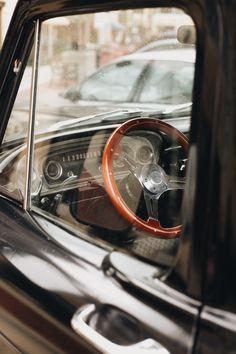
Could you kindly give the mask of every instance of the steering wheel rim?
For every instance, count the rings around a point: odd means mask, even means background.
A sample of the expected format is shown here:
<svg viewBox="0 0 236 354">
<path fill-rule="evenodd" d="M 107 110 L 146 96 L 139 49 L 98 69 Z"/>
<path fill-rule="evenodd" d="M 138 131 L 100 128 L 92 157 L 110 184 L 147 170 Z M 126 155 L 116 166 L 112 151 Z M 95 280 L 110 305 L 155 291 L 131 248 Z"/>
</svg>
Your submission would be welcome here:
<svg viewBox="0 0 236 354">
<path fill-rule="evenodd" d="M 121 215 L 128 221 L 140 230 L 147 232 L 153 236 L 164 239 L 180 237 L 182 227 L 180 225 L 173 227 L 166 228 L 161 226 L 158 220 L 149 219 L 146 221 L 137 216 L 126 204 L 123 199 L 116 184 L 112 169 L 114 154 L 117 154 L 117 148 L 124 134 L 126 134 L 136 130 L 150 130 L 156 132 L 163 132 L 177 141 L 178 141 L 187 154 L 189 143 L 187 137 L 178 130 L 167 123 L 156 119 L 148 118 L 135 118 L 124 123 L 117 128 L 111 135 L 106 144 L 103 152 L 102 165 L 102 172 L 105 188 L 113 204 Z"/>
</svg>

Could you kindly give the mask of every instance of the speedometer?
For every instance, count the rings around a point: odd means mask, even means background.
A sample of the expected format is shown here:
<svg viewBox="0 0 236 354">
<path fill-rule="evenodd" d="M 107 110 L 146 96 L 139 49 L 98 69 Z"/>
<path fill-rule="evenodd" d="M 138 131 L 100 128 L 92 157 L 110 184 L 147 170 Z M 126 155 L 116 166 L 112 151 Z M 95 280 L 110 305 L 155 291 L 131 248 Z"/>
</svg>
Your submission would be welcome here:
<svg viewBox="0 0 236 354">
<path fill-rule="evenodd" d="M 143 145 L 138 149 L 136 157 L 138 162 L 142 164 L 144 164 L 151 163 L 153 159 L 153 150 L 147 145 Z"/>
<path fill-rule="evenodd" d="M 56 161 L 53 160 L 47 163 L 49 164 L 46 165 L 45 172 L 46 176 L 50 178 L 52 180 L 58 180 L 61 176 L 63 172 L 63 169 L 60 163 Z"/>
</svg>

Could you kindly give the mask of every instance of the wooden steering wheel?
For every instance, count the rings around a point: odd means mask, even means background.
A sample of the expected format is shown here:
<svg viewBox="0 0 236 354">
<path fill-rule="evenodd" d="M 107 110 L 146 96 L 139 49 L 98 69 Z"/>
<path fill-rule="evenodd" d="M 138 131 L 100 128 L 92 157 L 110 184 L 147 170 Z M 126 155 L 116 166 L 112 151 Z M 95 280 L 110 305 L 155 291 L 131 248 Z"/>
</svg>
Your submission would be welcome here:
<svg viewBox="0 0 236 354">
<path fill-rule="evenodd" d="M 157 206 L 160 195 L 169 189 L 180 189 L 176 184 L 168 180 L 167 176 L 162 167 L 156 164 L 150 164 L 148 168 L 143 168 L 141 173 L 138 169 L 131 171 L 138 180 L 142 187 L 149 217 L 146 221 L 137 216 L 127 205 L 124 201 L 117 186 L 113 172 L 113 161 L 115 157 L 121 153 L 121 149 L 120 142 L 123 136 L 135 130 L 145 130 L 157 132 L 162 132 L 179 143 L 187 154 L 189 143 L 187 137 L 178 130 L 167 123 L 156 119 L 148 118 L 135 118 L 124 123 L 114 131 L 108 140 L 104 149 L 102 161 L 102 173 L 106 190 L 112 202 L 120 214 L 128 221 L 140 230 L 145 231 L 156 237 L 166 239 L 179 237 L 181 230 L 181 225 L 166 228 L 161 226 L 157 214 L 158 207 Z"/>
</svg>

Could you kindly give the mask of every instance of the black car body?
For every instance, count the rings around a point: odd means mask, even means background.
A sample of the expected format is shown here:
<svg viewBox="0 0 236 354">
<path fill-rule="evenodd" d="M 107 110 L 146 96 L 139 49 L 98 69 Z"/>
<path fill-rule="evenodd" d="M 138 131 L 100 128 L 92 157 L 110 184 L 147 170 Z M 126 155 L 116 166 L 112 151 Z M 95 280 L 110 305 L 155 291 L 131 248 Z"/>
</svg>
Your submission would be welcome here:
<svg viewBox="0 0 236 354">
<path fill-rule="evenodd" d="M 0 162 L 0 352 L 5 354 L 12 353 L 121 353 L 205 353 L 236 353 L 236 319 L 235 258 L 236 225 L 234 197 L 236 188 L 235 101 L 235 72 L 236 36 L 235 29 L 236 9 L 235 2 L 195 0 L 151 1 L 90 1 L 20 0 L 16 7 L 0 56 L 0 135 L 2 140 Z M 85 117 L 83 121 L 79 120 L 68 121 L 60 125 L 58 117 L 53 128 L 34 138 L 36 108 L 38 56 L 41 24 L 51 18 L 63 16 L 89 14 L 124 9 L 166 7 L 180 8 L 192 17 L 197 32 L 195 76 L 192 99 L 192 111 L 186 114 L 175 112 L 154 112 L 151 117 L 139 112 L 119 111 L 106 116 Z M 103 224 L 109 221 L 101 206 L 98 220 L 94 222 L 94 204 L 89 204 L 81 217 L 75 187 L 76 170 L 66 170 L 66 178 L 57 163 L 59 156 L 65 162 L 61 149 L 62 143 L 69 137 L 66 147 L 68 163 L 75 159 L 74 147 L 82 143 L 88 148 L 96 131 L 105 130 L 104 136 L 97 138 L 102 149 L 109 135 L 125 121 L 133 118 L 137 124 L 143 123 L 143 118 L 153 120 L 166 118 L 189 136 L 189 148 L 186 185 L 182 204 L 183 224 L 180 235 L 169 254 L 164 252 L 158 262 L 142 253 L 129 251 L 135 241 L 128 231 L 119 236 L 120 230 L 113 230 L 113 220 L 109 228 Z M 33 47 L 33 76 L 29 108 L 30 120 L 27 139 L 5 140 L 5 134 L 23 74 Z M 83 228 L 76 230 L 70 220 L 58 219 L 58 207 L 62 202 L 78 220 L 83 219 Z M 183 136 L 173 148 L 181 165 L 178 170 L 186 167 L 186 159 L 179 150 L 178 145 L 184 147 L 187 140 Z M 172 148 L 165 130 L 161 135 L 167 150 Z M 61 194 L 54 182 L 61 178 L 60 184 L 65 192 Z M 33 159 L 35 150 L 39 165 L 36 171 Z M 160 171 L 154 170 L 153 181 Z M 145 158 L 147 149 L 142 152 L 141 159 Z M 187 123 L 181 127 L 179 118 Z M 42 181 L 42 169 L 47 172 Z M 157 240 L 152 234 L 148 241 Z M 191 115 L 191 126 L 189 132 L 189 115 Z M 150 141 L 158 141 L 150 134 Z M 143 141 L 143 133 L 137 136 Z M 46 159 L 52 155 L 54 160 Z M 117 163 L 118 168 L 125 167 Z M 47 147 L 50 153 L 46 155 Z"/>
</svg>

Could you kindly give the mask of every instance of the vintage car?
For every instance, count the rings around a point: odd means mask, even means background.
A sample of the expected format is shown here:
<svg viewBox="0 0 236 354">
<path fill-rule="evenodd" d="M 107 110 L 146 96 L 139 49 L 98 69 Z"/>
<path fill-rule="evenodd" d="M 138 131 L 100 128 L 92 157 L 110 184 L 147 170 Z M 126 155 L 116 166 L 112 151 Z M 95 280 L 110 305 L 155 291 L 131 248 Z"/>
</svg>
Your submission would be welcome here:
<svg viewBox="0 0 236 354">
<path fill-rule="evenodd" d="M 135 53 L 123 56 L 101 67 L 88 77 L 78 86 L 69 87 L 61 96 L 70 101 L 74 102 L 76 106 L 80 106 L 78 110 L 82 114 L 82 107 L 86 107 L 93 114 L 97 113 L 97 109 L 105 111 L 123 108 L 132 109 L 138 107 L 143 110 L 156 110 L 175 109 L 184 104 L 191 103 L 194 74 L 195 48 L 187 47 L 164 50 L 162 49 L 153 52 Z M 140 66 L 140 71 L 135 69 Z"/>
<path fill-rule="evenodd" d="M 18 0 L 0 55 L 0 263 L 0 354 L 75 354 L 79 353 L 132 354 L 236 354 L 236 293 L 234 281 L 236 262 L 236 224 L 234 199 L 236 187 L 235 102 L 236 2 L 196 0 L 145 1 L 123 0 L 106 1 L 44 0 Z M 196 54 L 191 91 L 191 101 L 168 109 L 141 108 L 138 104 L 130 108 L 123 108 L 122 90 L 118 90 L 120 102 L 116 109 L 88 114 L 79 105 L 64 105 L 59 93 L 79 84 L 99 68 L 99 57 L 108 46 L 117 53 L 125 46 L 166 38 L 166 33 L 175 40 L 195 46 Z M 158 80 L 151 76 L 149 90 L 154 95 L 161 87 L 169 101 L 176 98 L 176 83 L 164 84 L 177 68 L 163 64 Z M 132 85 L 132 79 L 142 72 L 143 66 L 138 63 L 131 74 L 127 65 L 127 80 L 123 90 L 124 96 Z M 107 86 L 110 102 L 117 102 L 117 92 Z M 102 73 L 102 91 L 106 90 L 106 72 Z M 189 34 L 194 29 L 197 43 L 192 43 Z M 122 76 L 118 72 L 116 79 L 118 84 Z M 173 21 L 164 21 L 164 14 Z M 97 93 L 101 83 L 97 79 Z"/>
</svg>

